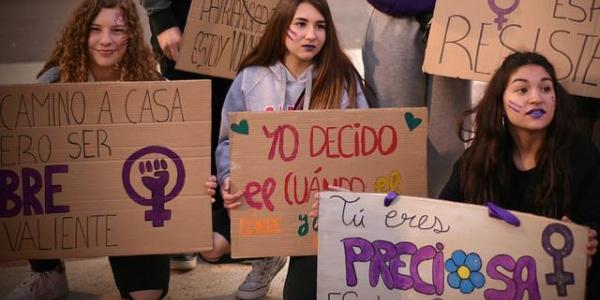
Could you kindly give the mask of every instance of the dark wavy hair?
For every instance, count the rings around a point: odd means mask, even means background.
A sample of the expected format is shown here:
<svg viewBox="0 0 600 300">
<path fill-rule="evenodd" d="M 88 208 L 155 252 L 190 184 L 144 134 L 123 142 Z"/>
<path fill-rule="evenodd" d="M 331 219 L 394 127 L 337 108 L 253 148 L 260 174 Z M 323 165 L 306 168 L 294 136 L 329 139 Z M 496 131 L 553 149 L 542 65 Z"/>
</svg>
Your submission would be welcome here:
<svg viewBox="0 0 600 300">
<path fill-rule="evenodd" d="M 551 78 L 555 92 L 556 100 L 555 116 L 547 128 L 546 135 L 537 158 L 537 170 L 543 170 L 541 184 L 535 187 L 535 208 L 537 214 L 556 218 L 568 212 L 571 203 L 569 183 L 566 174 L 569 169 L 566 152 L 567 140 L 571 134 L 574 105 L 570 95 L 558 81 L 554 67 L 544 56 L 531 52 L 518 52 L 507 56 L 500 67 L 493 76 L 486 89 L 483 97 L 477 106 L 463 113 L 459 123 L 458 134 L 461 140 L 470 144 L 460 163 L 461 188 L 466 201 L 470 203 L 483 204 L 489 201 L 502 205 L 506 202 L 507 179 L 513 163 L 512 156 L 515 150 L 514 140 L 507 126 L 504 122 L 508 122 L 503 103 L 503 95 L 511 75 L 521 67 L 527 65 L 535 65 L 543 67 Z M 465 126 L 474 113 L 474 122 L 472 131 Z"/>
<path fill-rule="evenodd" d="M 160 80 L 160 76 L 156 70 L 156 64 L 151 50 L 144 40 L 143 32 L 135 4 L 132 0 L 84 0 L 74 10 L 49 58 L 37 76 L 39 78 L 44 72 L 53 67 L 60 67 L 60 82 L 88 82 L 88 73 L 90 61 L 88 46 L 88 39 L 91 25 L 102 8 L 121 8 L 126 23 L 128 40 L 126 52 L 118 67 L 121 69 L 120 80 L 125 81 L 137 81 Z"/>
<path fill-rule="evenodd" d="M 285 38 L 298 6 L 302 3 L 308 3 L 317 9 L 324 16 L 326 27 L 326 39 L 321 51 L 316 55 L 314 60 L 317 73 L 314 79 L 313 89 L 311 97 L 310 109 L 324 109 L 339 108 L 343 93 L 347 90 L 351 108 L 356 108 L 356 101 L 357 89 L 360 88 L 365 91 L 363 80 L 348 57 L 341 48 L 330 10 L 326 0 L 280 0 L 276 8 L 275 13 L 269 22 L 262 37 L 257 45 L 244 59 L 240 64 L 239 71 L 250 66 L 270 66 L 283 59 L 287 51 L 285 44 Z"/>
</svg>

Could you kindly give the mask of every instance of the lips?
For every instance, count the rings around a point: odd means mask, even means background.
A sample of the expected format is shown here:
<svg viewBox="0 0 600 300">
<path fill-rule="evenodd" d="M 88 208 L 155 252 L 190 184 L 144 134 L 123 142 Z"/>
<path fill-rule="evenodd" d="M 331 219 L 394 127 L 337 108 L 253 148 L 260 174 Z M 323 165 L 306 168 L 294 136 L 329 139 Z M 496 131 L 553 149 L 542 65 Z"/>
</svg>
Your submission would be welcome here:
<svg viewBox="0 0 600 300">
<path fill-rule="evenodd" d="M 303 48 L 307 51 L 314 51 L 316 48 L 316 46 L 314 45 L 302 45 Z"/>
<path fill-rule="evenodd" d="M 97 52 L 102 55 L 107 56 L 111 55 L 116 52 L 116 50 L 108 49 L 96 49 Z"/>
<path fill-rule="evenodd" d="M 530 110 L 525 114 L 530 116 L 535 119 L 541 118 L 545 113 L 546 113 L 544 109 L 538 108 Z"/>
</svg>

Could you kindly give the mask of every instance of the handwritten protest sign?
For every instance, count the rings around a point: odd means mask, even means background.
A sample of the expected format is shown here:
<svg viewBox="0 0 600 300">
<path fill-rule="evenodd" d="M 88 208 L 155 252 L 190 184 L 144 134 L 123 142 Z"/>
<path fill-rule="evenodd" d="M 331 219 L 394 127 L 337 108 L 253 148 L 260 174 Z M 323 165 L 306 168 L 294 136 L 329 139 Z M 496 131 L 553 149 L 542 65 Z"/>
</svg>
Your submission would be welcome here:
<svg viewBox="0 0 600 300">
<path fill-rule="evenodd" d="M 557 76 L 570 92 L 577 95 L 600 98 L 600 2 L 593 0 L 570 1 L 564 0 L 539 1 L 535 0 L 486 1 L 474 0 L 461 1 L 459 6 L 453 0 L 438 0 L 436 4 L 434 16 L 428 41 L 423 69 L 429 73 L 474 80 L 488 81 L 507 55 L 516 51 L 534 51 L 545 55 L 557 68 Z"/>
<path fill-rule="evenodd" d="M 278 0 L 193 0 L 188 16 L 179 58 L 176 65 L 176 69 L 219 77 L 233 79 L 241 61 L 258 43 L 266 27 L 268 21 L 274 13 Z"/>
<path fill-rule="evenodd" d="M 231 211 L 232 256 L 237 257 L 284 256 L 291 255 L 315 255 L 317 250 L 316 220 L 308 216 L 314 199 L 314 193 L 333 185 L 356 191 L 387 192 L 392 190 L 406 195 L 426 195 L 426 156 L 427 116 L 425 108 L 408 108 L 404 109 L 334 110 L 321 111 L 257 112 L 230 113 L 231 171 L 232 190 L 244 192 L 243 206 Z"/>
<path fill-rule="evenodd" d="M 318 299 L 504 299 L 584 299 L 587 263 L 586 248 L 588 229 L 582 226 L 523 213 L 514 213 L 520 220 L 520 226 L 516 227 L 501 220 L 489 217 L 486 207 L 439 200 L 404 196 L 397 197 L 388 208 L 383 205 L 384 194 L 374 194 L 343 192 L 322 192 L 320 200 L 319 219 Z"/>
<path fill-rule="evenodd" d="M 62 84 L 6 85 L 0 87 L 0 253 L 1 259 L 70 257 L 191 252 L 212 247 L 210 201 L 202 185 L 210 172 L 210 81 L 178 81 L 174 82 L 125 82 Z"/>
</svg>

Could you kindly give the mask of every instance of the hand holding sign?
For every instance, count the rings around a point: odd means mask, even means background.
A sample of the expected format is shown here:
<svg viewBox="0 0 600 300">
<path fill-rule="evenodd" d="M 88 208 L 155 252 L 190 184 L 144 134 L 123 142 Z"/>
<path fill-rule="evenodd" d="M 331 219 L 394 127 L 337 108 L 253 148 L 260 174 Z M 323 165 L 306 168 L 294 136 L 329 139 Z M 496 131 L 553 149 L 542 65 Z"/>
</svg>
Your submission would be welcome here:
<svg viewBox="0 0 600 300">
<path fill-rule="evenodd" d="M 598 243 L 597 236 L 597 231 L 593 229 L 589 229 L 588 234 L 588 242 L 586 245 L 587 249 L 588 263 L 588 268 L 590 267 L 592 262 L 592 258 L 597 252 Z M 563 216 L 561 220 L 561 221 L 569 223 L 574 223 L 567 216 Z"/>
<path fill-rule="evenodd" d="M 227 177 L 224 181 L 221 190 L 221 194 L 223 198 L 225 208 L 230 209 L 232 209 L 236 208 L 242 204 L 241 199 L 243 192 L 239 191 L 233 194 L 230 191 L 231 184 L 230 183 L 230 177 Z"/>
<path fill-rule="evenodd" d="M 169 59 L 175 61 L 179 58 L 179 50 L 182 40 L 182 35 L 180 29 L 177 27 L 172 27 L 165 30 L 157 35 L 157 40 L 162 51 L 165 56 Z"/>
<path fill-rule="evenodd" d="M 210 175 L 205 183 L 207 194 L 211 196 L 211 203 L 214 203 L 215 201 L 214 195 L 216 194 L 216 189 L 218 185 L 217 182 L 216 176 L 212 175 Z"/>
<path fill-rule="evenodd" d="M 309 216 L 315 218 L 319 216 L 319 202 L 320 196 L 319 192 L 315 192 L 314 196 L 315 200 L 315 201 L 312 206 L 312 208 L 309 214 Z M 330 185 L 328 190 L 330 191 L 347 192 L 350 190 L 346 189 L 345 189 L 341 187 Z"/>
</svg>

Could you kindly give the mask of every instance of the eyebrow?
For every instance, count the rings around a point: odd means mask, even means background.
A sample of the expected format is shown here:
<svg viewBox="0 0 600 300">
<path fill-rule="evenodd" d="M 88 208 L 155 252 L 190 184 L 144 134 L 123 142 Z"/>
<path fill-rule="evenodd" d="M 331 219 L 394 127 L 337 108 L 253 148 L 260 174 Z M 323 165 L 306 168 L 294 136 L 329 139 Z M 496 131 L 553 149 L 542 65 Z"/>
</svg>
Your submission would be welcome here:
<svg viewBox="0 0 600 300">
<path fill-rule="evenodd" d="M 293 19 L 295 20 L 293 21 L 301 21 L 308 22 L 309 20 L 305 18 L 301 17 L 297 17 Z M 316 23 L 321 24 L 327 23 L 324 21 L 326 20 L 319 20 L 317 21 L 316 22 Z"/>
<path fill-rule="evenodd" d="M 517 82 L 530 82 L 526 79 L 521 78 L 517 78 L 513 80 L 512 79 L 511 84 Z M 549 77 L 543 77 L 541 80 L 541 82 L 547 81 L 551 81 L 553 80 Z"/>
<path fill-rule="evenodd" d="M 112 28 L 117 27 L 122 27 L 126 28 L 128 26 L 124 24 L 114 24 L 109 26 Z M 92 23 L 90 26 L 102 27 L 104 25 L 96 23 Z"/>
</svg>

